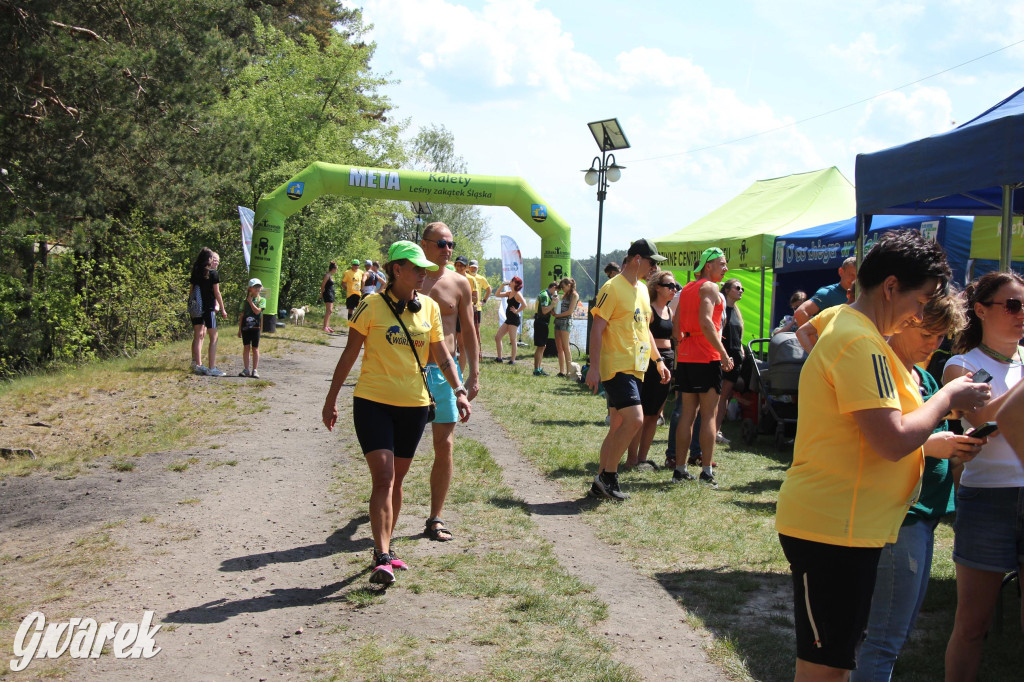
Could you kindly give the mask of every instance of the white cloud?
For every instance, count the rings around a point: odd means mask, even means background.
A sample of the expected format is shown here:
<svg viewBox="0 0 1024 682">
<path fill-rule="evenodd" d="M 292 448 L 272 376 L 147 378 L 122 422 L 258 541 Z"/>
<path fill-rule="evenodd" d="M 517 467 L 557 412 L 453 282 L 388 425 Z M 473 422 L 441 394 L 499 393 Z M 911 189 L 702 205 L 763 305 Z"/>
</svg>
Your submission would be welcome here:
<svg viewBox="0 0 1024 682">
<path fill-rule="evenodd" d="M 846 47 L 841 48 L 834 45 L 829 46 L 829 52 L 840 59 L 846 66 L 853 70 L 879 77 L 883 76 L 892 59 L 898 55 L 900 51 L 896 45 L 885 48 L 879 47 L 877 36 L 873 33 L 862 33 Z"/>
</svg>

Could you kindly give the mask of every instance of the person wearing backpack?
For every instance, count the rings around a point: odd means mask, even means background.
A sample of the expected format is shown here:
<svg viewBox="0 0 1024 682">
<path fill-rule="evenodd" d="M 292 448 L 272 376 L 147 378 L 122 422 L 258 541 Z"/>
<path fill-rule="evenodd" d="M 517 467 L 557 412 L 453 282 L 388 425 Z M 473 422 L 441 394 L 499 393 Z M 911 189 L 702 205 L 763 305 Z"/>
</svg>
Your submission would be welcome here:
<svg viewBox="0 0 1024 682">
<path fill-rule="evenodd" d="M 243 340 L 243 362 L 244 368 L 239 376 L 246 377 L 259 378 L 258 370 L 259 358 L 259 346 L 263 313 L 266 308 L 267 302 L 260 294 L 262 290 L 262 282 L 257 278 L 249 279 L 246 299 L 241 305 L 238 336 Z M 250 354 L 252 361 L 252 368 L 250 371 Z"/>
<path fill-rule="evenodd" d="M 194 331 L 191 368 L 197 374 L 220 377 L 225 373 L 215 367 L 218 331 L 217 333 L 216 315 L 218 308 L 224 320 L 228 317 L 219 288 L 219 274 L 217 268 L 220 262 L 219 255 L 207 247 L 203 247 L 193 264 L 190 277 L 190 293 L 188 301 L 188 311 Z M 202 366 L 202 341 L 208 332 L 210 339 L 208 354 L 209 367 Z"/>
</svg>

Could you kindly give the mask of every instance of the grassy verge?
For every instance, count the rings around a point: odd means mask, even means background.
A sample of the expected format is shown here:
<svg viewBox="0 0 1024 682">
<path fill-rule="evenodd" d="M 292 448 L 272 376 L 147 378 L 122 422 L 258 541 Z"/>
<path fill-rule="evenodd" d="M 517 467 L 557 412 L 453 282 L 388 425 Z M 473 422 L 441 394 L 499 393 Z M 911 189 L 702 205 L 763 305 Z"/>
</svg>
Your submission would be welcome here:
<svg viewBox="0 0 1024 682">
<path fill-rule="evenodd" d="M 272 381 L 234 378 L 210 379 L 188 373 L 190 342 L 182 341 L 146 351 L 133 358 L 95 362 L 69 370 L 24 376 L 0 386 L 0 447 L 32 450 L 37 458 L 0 459 L 0 478 L 43 470 L 59 477 L 73 477 L 85 466 L 97 466 L 95 459 L 115 455 L 112 466 L 121 472 L 133 469 L 132 458 L 148 452 L 172 449 L 199 433 L 215 436 L 248 415 L 268 408 L 260 394 Z M 264 357 L 278 357 L 295 345 L 305 343 L 326 343 L 321 332 L 308 328 L 287 328 L 263 338 L 260 349 Z M 222 333 L 219 346 L 220 365 L 241 367 L 241 343 L 227 329 Z"/>
<path fill-rule="evenodd" d="M 773 449 L 767 436 L 750 448 L 741 447 L 737 424 L 726 424 L 725 433 L 734 443 L 716 450 L 718 492 L 698 485 L 672 485 L 669 472 L 623 472 L 620 480 L 632 499 L 623 504 L 583 505 L 583 515 L 605 541 L 619 545 L 637 569 L 659 581 L 690 612 L 692 624 L 713 634 L 709 655 L 738 679 L 791 680 L 795 654 L 792 631 L 790 575 L 773 526 L 777 495 L 792 453 Z M 553 377 L 532 377 L 532 365 L 509 367 L 484 362 L 480 400 L 518 442 L 527 458 L 546 476 L 561 483 L 568 499 L 582 497 L 596 471 L 597 454 L 606 432 L 604 399 L 589 396 L 584 385 Z M 893 679 L 923 682 L 943 678 L 943 653 L 952 625 L 956 601 L 951 528 L 945 523 L 938 530 L 931 586 L 914 634 L 897 663 Z M 1020 645 L 1017 594 L 1012 588 L 1004 590 L 1005 628 L 988 636 L 980 679 L 1012 679 L 1019 675 L 1024 658 Z M 659 429 L 649 458 L 663 463 L 668 428 Z M 545 360 L 545 367 L 553 373 L 554 360 Z"/>
<path fill-rule="evenodd" d="M 473 440 L 460 439 L 456 446 L 459 460 L 447 505 L 457 510 L 459 541 L 427 557 L 418 556 L 405 537 L 397 538 L 393 548 L 415 569 L 399 575 L 398 584 L 386 593 L 360 585 L 345 592 L 344 599 L 350 608 L 361 609 L 380 601 L 409 601 L 441 595 L 449 620 L 434 625 L 435 637 L 414 636 L 403 624 L 416 618 L 415 614 L 392 620 L 383 632 L 346 631 L 351 645 L 324 658 L 309 672 L 319 679 L 334 681 L 378 679 L 457 680 L 637 680 L 635 672 L 611 659 L 607 643 L 592 633 L 593 625 L 606 617 L 606 608 L 588 587 L 561 569 L 549 543 L 539 539 L 534 526 L 520 505 L 496 505 L 491 500 L 512 498 L 513 492 L 501 484 L 500 471 L 485 447 Z M 417 461 L 407 478 L 399 536 L 412 519 L 424 518 L 429 510 L 429 461 Z M 354 449 L 347 465 L 339 467 L 338 487 L 361 492 L 340 514 L 344 516 L 365 514 L 369 491 L 365 466 Z M 365 568 L 368 552 L 348 559 L 353 570 Z"/>
</svg>

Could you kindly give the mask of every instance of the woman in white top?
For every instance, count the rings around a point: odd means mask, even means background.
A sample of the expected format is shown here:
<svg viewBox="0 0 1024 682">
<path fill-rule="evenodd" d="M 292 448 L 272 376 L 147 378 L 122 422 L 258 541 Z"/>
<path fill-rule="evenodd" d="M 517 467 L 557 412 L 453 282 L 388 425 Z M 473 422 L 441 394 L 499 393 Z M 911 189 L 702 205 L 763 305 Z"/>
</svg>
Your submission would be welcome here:
<svg viewBox="0 0 1024 682">
<path fill-rule="evenodd" d="M 965 464 L 957 496 L 954 553 L 958 600 L 954 626 L 945 655 L 946 680 L 972 680 L 977 677 L 983 642 L 995 608 L 1004 574 L 1024 568 L 1024 539 L 1019 530 L 1024 522 L 1024 464 L 1002 435 L 992 435 L 976 459 Z M 945 382 L 967 374 L 984 370 L 991 375 L 992 400 L 981 409 L 964 415 L 965 427 L 977 427 L 995 419 L 1009 392 L 1022 378 L 1024 359 L 1019 343 L 1024 333 L 1024 278 L 1012 273 L 989 273 L 967 288 L 968 308 L 968 325 L 954 343 L 955 355 L 946 363 L 943 378 Z"/>
</svg>

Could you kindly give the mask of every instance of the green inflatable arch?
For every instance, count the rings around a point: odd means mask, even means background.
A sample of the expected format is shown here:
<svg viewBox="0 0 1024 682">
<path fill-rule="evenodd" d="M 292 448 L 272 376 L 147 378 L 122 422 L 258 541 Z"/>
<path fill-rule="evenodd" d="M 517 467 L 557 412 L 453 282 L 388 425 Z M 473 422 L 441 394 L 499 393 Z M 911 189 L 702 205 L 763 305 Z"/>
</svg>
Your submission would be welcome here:
<svg viewBox="0 0 1024 682">
<path fill-rule="evenodd" d="M 561 278 L 570 274 L 570 227 L 522 178 L 463 174 L 434 173 L 403 170 L 361 167 L 315 162 L 259 201 L 256 208 L 250 260 L 250 276 L 259 278 L 264 284 L 268 311 L 277 311 L 285 219 L 323 195 L 345 195 L 390 200 L 483 205 L 508 207 L 541 238 L 542 253 L 541 264 L 542 279 Z M 275 315 L 266 315 L 265 330 L 273 330 Z"/>
</svg>

